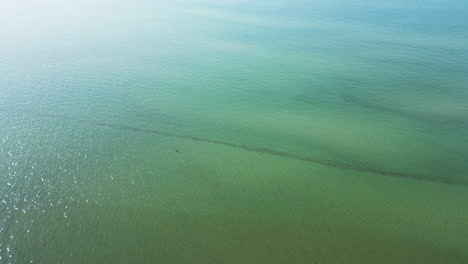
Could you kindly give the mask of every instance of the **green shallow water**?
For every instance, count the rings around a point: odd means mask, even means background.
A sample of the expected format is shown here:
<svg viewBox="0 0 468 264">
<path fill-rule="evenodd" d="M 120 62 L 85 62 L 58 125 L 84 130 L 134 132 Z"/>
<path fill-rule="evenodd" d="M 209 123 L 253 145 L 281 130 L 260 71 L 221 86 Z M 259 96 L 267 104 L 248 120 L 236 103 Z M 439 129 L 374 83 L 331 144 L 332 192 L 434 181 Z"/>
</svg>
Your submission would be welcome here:
<svg viewBox="0 0 468 264">
<path fill-rule="evenodd" d="M 468 6 L 462 1 L 437 2 L 427 0 L 413 4 L 402 1 L 381 2 L 369 1 L 194 1 L 100 1 L 0 3 L 0 230 L 0 263 L 468 263 L 468 141 L 467 36 Z"/>
</svg>

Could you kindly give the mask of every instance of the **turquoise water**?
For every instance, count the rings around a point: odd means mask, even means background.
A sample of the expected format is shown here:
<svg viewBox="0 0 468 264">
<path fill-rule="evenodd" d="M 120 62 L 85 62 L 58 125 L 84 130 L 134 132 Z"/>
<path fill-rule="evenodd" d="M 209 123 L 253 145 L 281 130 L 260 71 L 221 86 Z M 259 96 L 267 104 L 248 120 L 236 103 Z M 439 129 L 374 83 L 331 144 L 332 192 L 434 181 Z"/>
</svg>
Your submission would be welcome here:
<svg viewBox="0 0 468 264">
<path fill-rule="evenodd" d="M 160 1 L 48 1 L 0 1 L 0 263 L 468 263 L 468 254 L 468 64 L 468 4 L 463 1 L 340 1 L 204 1 L 200 0 Z"/>
</svg>

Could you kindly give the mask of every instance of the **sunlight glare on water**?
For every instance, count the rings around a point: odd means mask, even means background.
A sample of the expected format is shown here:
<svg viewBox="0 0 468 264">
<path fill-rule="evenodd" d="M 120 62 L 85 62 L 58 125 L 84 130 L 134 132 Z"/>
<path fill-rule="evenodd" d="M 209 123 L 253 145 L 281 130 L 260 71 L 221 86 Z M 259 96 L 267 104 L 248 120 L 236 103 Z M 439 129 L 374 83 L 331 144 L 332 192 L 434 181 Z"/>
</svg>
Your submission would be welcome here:
<svg viewBox="0 0 468 264">
<path fill-rule="evenodd" d="M 468 263 L 468 248 L 468 133 L 468 67 L 467 2 L 459 0 L 439 1 L 302 1 L 184 0 L 170 1 L 125 0 L 33 1 L 0 1 L 0 263 L 425 263 Z"/>
</svg>

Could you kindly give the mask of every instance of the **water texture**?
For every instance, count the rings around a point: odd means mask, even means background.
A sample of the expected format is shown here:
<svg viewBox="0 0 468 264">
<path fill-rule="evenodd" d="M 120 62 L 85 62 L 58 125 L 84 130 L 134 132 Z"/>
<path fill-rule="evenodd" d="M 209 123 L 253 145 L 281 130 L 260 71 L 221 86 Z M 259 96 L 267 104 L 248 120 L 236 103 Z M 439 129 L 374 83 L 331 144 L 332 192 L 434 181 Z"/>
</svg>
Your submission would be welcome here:
<svg viewBox="0 0 468 264">
<path fill-rule="evenodd" d="M 241 0 L 115 1 L 25 1 L 0 1 L 0 263 L 468 263 L 468 238 L 468 76 L 468 4 L 463 1 L 316 1 L 245 1 Z"/>
</svg>

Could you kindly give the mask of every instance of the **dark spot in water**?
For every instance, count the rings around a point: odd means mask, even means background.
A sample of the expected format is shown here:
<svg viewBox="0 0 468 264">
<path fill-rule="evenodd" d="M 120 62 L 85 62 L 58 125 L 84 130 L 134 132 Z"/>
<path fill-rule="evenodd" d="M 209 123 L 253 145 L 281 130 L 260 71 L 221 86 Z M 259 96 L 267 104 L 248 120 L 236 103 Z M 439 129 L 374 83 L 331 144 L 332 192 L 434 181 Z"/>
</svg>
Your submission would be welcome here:
<svg viewBox="0 0 468 264">
<path fill-rule="evenodd" d="M 437 124 L 440 126 L 449 126 L 457 128 L 468 125 L 468 118 L 456 116 L 446 115 L 440 115 L 421 112 L 401 109 L 401 107 L 381 104 L 350 95 L 351 94 L 346 94 L 342 96 L 342 100 L 347 103 L 356 105 L 357 106 L 375 111 L 378 111 L 404 117 L 411 119 L 415 121 L 428 123 L 433 124 Z"/>
<path fill-rule="evenodd" d="M 179 151 L 180 150 L 176 149 L 176 152 L 179 153 Z"/>
</svg>

